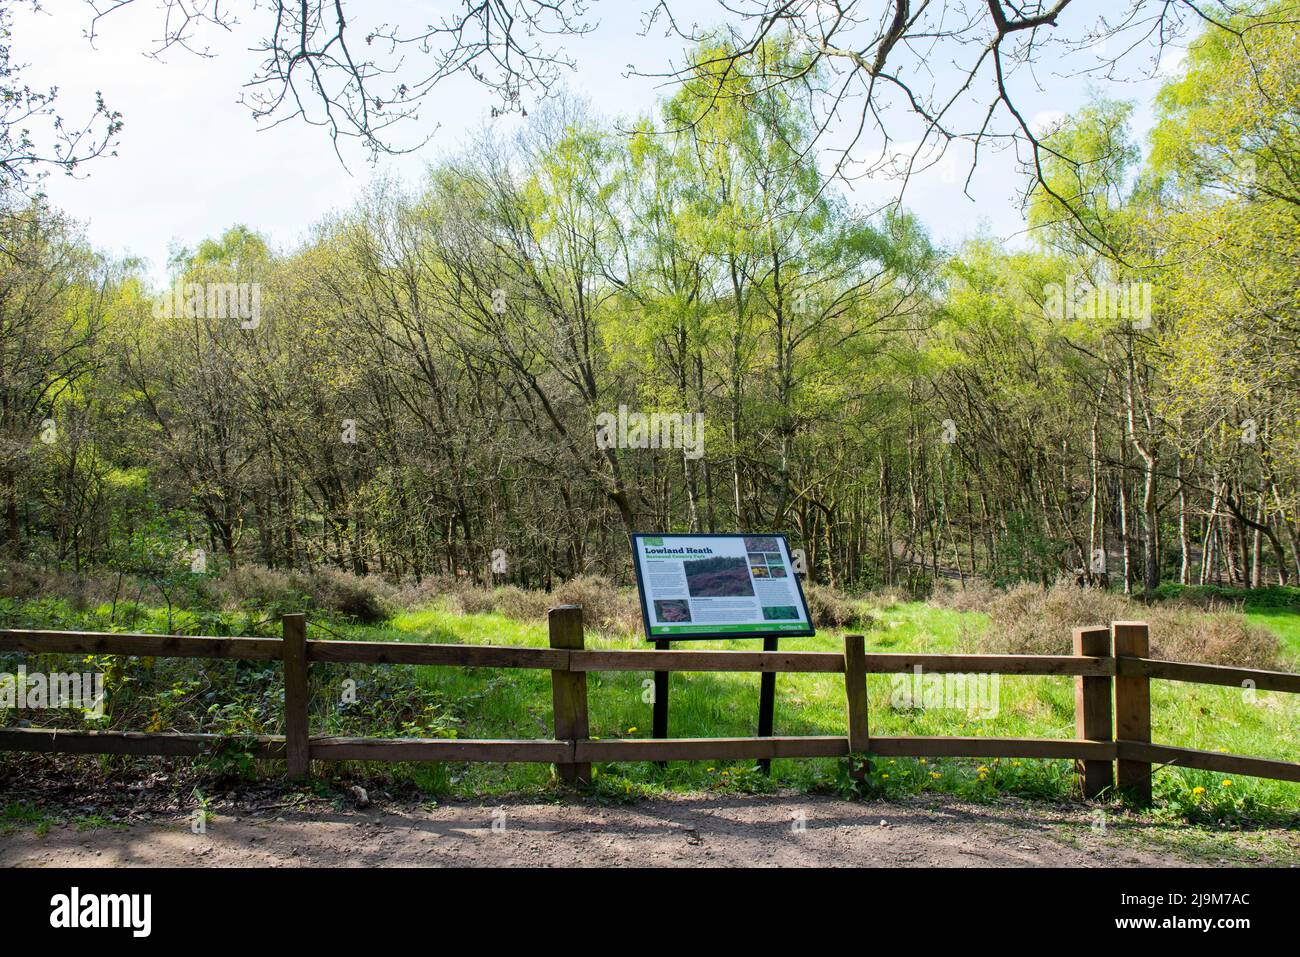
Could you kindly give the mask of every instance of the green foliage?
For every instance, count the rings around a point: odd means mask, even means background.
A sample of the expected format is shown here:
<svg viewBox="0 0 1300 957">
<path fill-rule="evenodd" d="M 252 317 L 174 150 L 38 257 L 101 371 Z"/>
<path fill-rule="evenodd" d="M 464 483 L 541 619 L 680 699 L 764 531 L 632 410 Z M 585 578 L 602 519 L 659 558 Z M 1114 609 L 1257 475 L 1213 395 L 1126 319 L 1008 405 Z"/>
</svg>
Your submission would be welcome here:
<svg viewBox="0 0 1300 957">
<path fill-rule="evenodd" d="M 1057 800 L 1071 789 L 1070 776 L 1058 765 L 1043 761 L 993 759 L 986 761 L 971 760 L 882 758 L 865 755 L 853 760 L 868 762 L 862 774 L 854 776 L 847 758 L 838 764 L 835 782 L 837 792 L 846 799 L 877 800 L 895 800 L 932 791 L 951 793 L 975 802 L 990 803 L 1009 793 L 1040 800 Z"/>
<path fill-rule="evenodd" d="M 1130 137 L 1129 126 L 1134 104 L 1096 98 L 1045 137 L 1046 150 L 1042 180 L 1032 190 L 1029 214 L 1030 225 L 1054 231 L 1057 236 L 1081 235 L 1087 238 L 1086 246 L 1107 242 L 1123 245 L 1126 241 L 1127 220 L 1133 213 L 1127 200 L 1132 178 L 1141 153 Z"/>
<path fill-rule="evenodd" d="M 551 680 L 546 671 L 372 666 L 317 663 L 311 668 L 311 727 L 318 734 L 468 738 L 544 737 L 549 735 Z M 673 762 L 664 770 L 649 762 L 597 765 L 594 786 L 597 798 L 615 803 L 681 790 L 756 794 L 783 787 L 885 801 L 929 793 L 953 794 L 972 801 L 993 801 L 1009 794 L 1045 800 L 1070 800 L 1076 789 L 1069 761 L 887 758 L 876 755 L 864 784 L 849 777 L 844 760 L 774 760 L 770 779 L 758 774 L 753 762 Z M 233 736 L 231 740 L 195 766 L 208 777 L 259 778 L 280 768 L 253 759 L 248 736 L 281 733 L 282 684 L 277 663 L 100 657 L 70 662 L 53 655 L 39 664 L 51 670 L 108 669 L 108 729 L 202 731 Z M 1238 690 L 1158 681 L 1153 684 L 1153 738 L 1173 745 L 1291 760 L 1300 759 L 1292 729 L 1300 715 L 1295 697 L 1261 692 L 1249 699 Z M 979 716 L 964 710 L 895 706 L 892 677 L 872 674 L 867 680 L 874 734 L 1014 737 L 1073 737 L 1073 686 L 1070 678 L 1022 677 L 1000 681 L 996 714 Z M 1166 767 L 1156 777 L 1157 813 L 1173 819 L 1205 822 L 1295 818 L 1296 786 L 1285 782 L 1211 775 Z M 383 779 L 414 785 L 433 795 L 554 794 L 549 767 L 538 765 L 366 765 L 347 763 L 328 769 L 335 780 Z M 385 626 L 331 625 L 328 630 L 310 623 L 310 637 L 327 640 L 337 633 L 363 640 L 425 640 L 546 647 L 545 626 L 494 615 L 464 615 L 432 608 L 404 613 Z M 752 674 L 681 674 L 671 678 L 673 735 L 686 737 L 752 735 L 757 681 Z M 969 652 L 989 625 L 987 616 L 883 597 L 873 603 L 879 622 L 868 638 L 873 651 Z M 778 681 L 777 734 L 843 734 L 843 683 L 834 675 L 786 674 Z M 644 701 L 643 673 L 593 673 L 589 678 L 591 734 L 599 739 L 647 736 L 650 708 Z M 782 642 L 792 650 L 841 651 L 842 631 L 823 628 L 816 637 Z M 639 634 L 588 632 L 588 648 L 636 648 L 645 645 Z M 68 712 L 41 714 L 43 725 L 85 726 Z M 700 642 L 706 648 L 753 649 L 752 641 Z M 146 617 L 157 626 L 166 619 L 160 609 Z M 84 616 L 67 621 L 75 629 L 90 624 Z"/>
<path fill-rule="evenodd" d="M 1157 774 L 1153 789 L 1153 796 L 1157 804 L 1157 816 L 1166 819 L 1218 826 L 1247 824 L 1261 819 L 1261 814 L 1272 816 L 1268 809 L 1260 807 L 1252 790 L 1242 786 L 1242 781 L 1234 776 L 1178 769 Z"/>
<path fill-rule="evenodd" d="M 13 801 L 0 806 L 0 835 L 6 834 L 18 829 L 28 827 L 37 827 L 40 834 L 46 832 L 51 822 L 48 812 L 35 804 L 24 801 Z"/>
<path fill-rule="evenodd" d="M 1166 582 L 1156 592 L 1157 598 L 1170 599 L 1206 606 L 1217 603 L 1226 606 L 1240 606 L 1246 610 L 1267 609 L 1300 609 L 1300 588 L 1289 586 L 1270 586 L 1262 588 L 1242 589 L 1211 585 L 1192 586 Z"/>
<path fill-rule="evenodd" d="M 636 643 L 626 533 L 640 529 L 786 531 L 809 560 L 809 606 L 822 633 L 808 645 L 835 651 L 836 629 L 869 627 L 879 648 L 949 650 L 978 645 L 986 617 L 883 600 L 870 610 L 838 589 L 864 584 L 925 594 L 948 578 L 1021 587 L 977 605 L 994 616 L 993 640 L 1052 644 L 1146 585 L 1176 650 L 1231 660 L 1272 660 L 1276 634 L 1300 654 L 1297 587 L 1224 587 L 1300 577 L 1293 543 L 1300 530 L 1300 320 L 1294 291 L 1300 270 L 1297 26 L 1283 16 L 1238 35 L 1208 31 L 1160 93 L 1148 151 L 1132 137 L 1133 104 L 1097 98 L 1045 136 L 1044 181 L 1028 197 L 1033 245 L 1012 247 L 986 234 L 941 251 L 905 208 L 867 214 L 824 177 L 799 87 L 765 80 L 804 72 L 810 55 L 777 36 L 723 70 L 725 40 L 711 36 L 694 51 L 684 82 L 627 136 L 566 99 L 514 141 L 488 136 L 435 166 L 415 190 L 383 182 L 288 253 L 241 225 L 175 256 L 175 283 L 258 283 L 266 320 L 249 328 L 224 316 L 157 310 L 137 264 L 102 257 L 44 203 L 0 211 L 0 626 L 270 635 L 280 614 L 310 610 L 313 635 L 544 643 L 541 620 L 551 602 L 582 603 L 597 647 Z M 317 668 L 312 727 L 339 733 L 501 737 L 546 730 L 546 675 Z M 91 658 L 109 677 L 112 727 L 214 731 L 237 739 L 207 760 L 214 774 L 257 774 L 246 740 L 279 728 L 282 688 L 275 666 Z M 941 789 L 981 800 L 1003 791 L 1063 797 L 1071 786 L 1060 762 L 876 762 L 861 785 L 828 762 L 776 763 L 775 783 L 883 796 Z M 1247 703 L 1221 689 L 1156 688 L 1157 719 L 1170 742 L 1295 756 L 1292 705 Z M 709 735 L 751 731 L 752 675 L 674 676 L 674 726 Z M 619 408 L 704 415 L 703 453 L 595 447 L 593 422 Z M 1161 798 L 1174 814 L 1226 820 L 1295 802 L 1288 784 L 1238 782 L 1226 788 L 1166 773 Z M 750 765 L 599 768 L 597 791 L 610 801 L 670 788 L 763 789 Z M 1072 734 L 1069 685 L 1035 678 L 1011 690 L 992 728 L 1006 734 Z M 391 772 L 456 794 L 550 788 L 542 769 L 414 767 Z M 646 723 L 639 675 L 592 676 L 596 733 L 630 736 Z M 1157 289 L 1149 323 L 1089 309 L 1053 310 L 1064 289 L 1134 282 Z M 885 676 L 872 676 L 873 714 L 885 732 L 972 733 L 970 716 L 890 706 Z M 802 733 L 833 733 L 843 721 L 836 688 L 791 675 L 789 724 Z M 1185 605 L 1244 608 L 1245 614 L 1200 615 Z"/>
<path fill-rule="evenodd" d="M 642 528 L 783 530 L 807 553 L 814 583 L 903 586 L 919 596 L 944 576 L 1049 582 L 1063 573 L 1150 590 L 1204 558 L 1206 581 L 1300 576 L 1290 545 L 1300 508 L 1295 298 L 1296 30 L 1285 16 L 1265 17 L 1237 40 L 1210 30 L 1161 90 L 1149 152 L 1132 137 L 1133 104 L 1096 98 L 1044 135 L 1044 185 L 1030 190 L 1028 247 L 977 234 L 950 251 L 936 248 L 919 219 L 901 206 L 867 213 L 819 167 L 805 95 L 828 77 L 788 36 L 772 36 L 735 62 L 721 33 L 693 49 L 683 83 L 626 133 L 563 97 L 516 138 L 485 136 L 437 164 L 414 189 L 384 180 L 287 253 L 242 224 L 174 256 L 174 284 L 256 284 L 265 315 L 249 326 L 230 316 L 155 308 L 138 266 L 98 255 L 41 203 L 0 216 L 13 309 L 3 314 L 5 381 L 0 500 L 22 504 L 0 522 L 0 552 L 48 570 L 93 577 L 104 567 L 121 575 L 108 600 L 136 621 L 134 602 L 223 610 L 231 593 L 212 578 L 254 567 L 244 600 L 275 591 L 271 614 L 309 607 L 374 625 L 386 619 L 392 592 L 433 579 L 550 590 L 584 575 L 629 581 L 625 534 Z M 593 423 L 622 407 L 703 417 L 700 458 L 678 449 L 597 448 Z M 1154 286 L 1154 315 L 1140 325 L 1096 307 L 1060 310 L 1066 292 L 1125 283 Z M 1233 567 L 1258 523 L 1265 537 L 1250 570 Z M 185 556 L 201 548 L 209 574 L 189 574 Z M 171 621 L 174 627 L 220 628 L 212 617 Z M 809 86 L 768 83 L 772 74 L 805 76 Z M 1103 541 L 1110 571 L 1090 571 Z M 491 569 L 497 550 L 510 555 L 505 575 Z"/>
</svg>

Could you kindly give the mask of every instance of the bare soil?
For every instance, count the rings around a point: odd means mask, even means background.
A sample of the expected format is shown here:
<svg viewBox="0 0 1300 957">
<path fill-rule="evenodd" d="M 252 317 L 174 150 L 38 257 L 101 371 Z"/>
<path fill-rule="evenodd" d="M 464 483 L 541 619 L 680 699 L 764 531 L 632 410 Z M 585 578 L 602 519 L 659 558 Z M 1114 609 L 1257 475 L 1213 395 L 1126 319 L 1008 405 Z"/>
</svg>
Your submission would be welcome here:
<svg viewBox="0 0 1300 957">
<path fill-rule="evenodd" d="M 794 793 L 761 796 L 692 795 L 610 806 L 575 797 L 562 803 L 452 803 L 437 806 L 381 799 L 360 808 L 348 799 L 284 794 L 272 804 L 249 802 L 247 808 L 225 805 L 210 816 L 204 833 L 192 833 L 190 815 L 173 811 L 85 829 L 84 823 L 26 824 L 0 834 L 0 867 L 101 866 L 318 867 L 433 866 L 769 866 L 1032 867 L 1036 866 L 1295 865 L 1300 859 L 1300 834 L 1284 829 L 1226 832 L 1156 826 L 1127 816 L 1104 817 L 1084 806 L 1039 804 L 1010 798 L 989 806 L 940 797 L 901 802 L 860 803 Z"/>
</svg>

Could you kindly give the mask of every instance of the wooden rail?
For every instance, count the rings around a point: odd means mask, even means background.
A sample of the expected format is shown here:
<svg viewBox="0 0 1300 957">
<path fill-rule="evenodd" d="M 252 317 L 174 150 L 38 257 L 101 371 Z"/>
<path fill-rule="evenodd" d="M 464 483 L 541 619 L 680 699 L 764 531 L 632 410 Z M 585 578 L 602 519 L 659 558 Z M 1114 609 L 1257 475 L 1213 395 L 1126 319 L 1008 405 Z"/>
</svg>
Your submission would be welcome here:
<svg viewBox="0 0 1300 957">
<path fill-rule="evenodd" d="M 1083 795 L 1094 798 L 1117 786 L 1138 801 L 1150 800 L 1152 766 L 1169 765 L 1300 782 L 1300 763 L 1152 744 L 1149 681 L 1155 679 L 1300 693 L 1300 674 L 1150 659 L 1147 624 L 1131 621 L 1075 630 L 1072 655 L 955 655 L 866 652 L 863 635 L 845 636 L 845 653 L 689 650 L 585 650 L 581 608 L 564 605 L 549 612 L 550 648 L 306 639 L 304 615 L 284 615 L 282 639 L 101 633 L 18 629 L 0 630 L 0 652 L 89 654 L 282 661 L 285 686 L 284 735 L 243 737 L 214 735 L 0 728 L 0 750 L 94 754 L 198 756 L 234 746 L 258 759 L 285 760 L 292 778 L 309 774 L 311 761 L 539 762 L 552 764 L 565 782 L 587 783 L 593 762 L 849 757 L 854 775 L 866 774 L 871 756 L 1073 759 Z M 308 725 L 308 675 L 311 662 L 540 669 L 552 672 L 554 739 L 495 740 L 311 737 Z M 588 730 L 587 672 L 761 672 L 844 674 L 847 734 L 829 736 L 592 740 Z M 870 734 L 866 674 L 905 673 L 1073 676 L 1076 682 L 1076 737 L 1057 739 L 883 736 Z"/>
</svg>

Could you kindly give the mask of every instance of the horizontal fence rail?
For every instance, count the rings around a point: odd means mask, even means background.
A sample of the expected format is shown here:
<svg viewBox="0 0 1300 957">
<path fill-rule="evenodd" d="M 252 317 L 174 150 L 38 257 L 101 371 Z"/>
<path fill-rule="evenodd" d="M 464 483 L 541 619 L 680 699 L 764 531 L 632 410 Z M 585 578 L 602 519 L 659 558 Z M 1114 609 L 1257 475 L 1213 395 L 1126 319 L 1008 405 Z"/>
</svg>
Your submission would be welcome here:
<svg viewBox="0 0 1300 957">
<path fill-rule="evenodd" d="M 9 629 L 0 631 L 0 651 L 30 653 L 114 654 L 129 656 L 258 660 L 281 660 L 283 651 L 283 640 L 271 638 L 217 637 L 37 630 Z"/>
<path fill-rule="evenodd" d="M 539 669 L 581 672 L 630 672 L 634 671 L 844 673 L 844 656 L 831 652 L 568 650 L 532 647 L 339 640 L 306 640 L 306 660 L 324 662 Z M 9 629 L 0 631 L 0 652 L 106 654 L 145 657 L 179 657 L 256 660 L 281 660 L 283 645 L 282 639 L 242 638 Z M 1009 675 L 1115 675 L 1113 658 L 1039 655 L 961 655 L 898 653 L 867 653 L 865 659 L 866 673 L 904 673 L 918 668 L 928 673 L 983 673 Z M 1238 674 L 1259 676 L 1259 690 L 1300 690 L 1300 675 L 1136 659 L 1153 666 L 1232 672 L 1225 680 L 1195 677 L 1177 679 L 1219 684 L 1239 684 Z M 1279 684 L 1288 679 L 1295 687 Z"/>
<path fill-rule="evenodd" d="M 1228 686 L 1265 691 L 1300 693 L 1300 675 L 1291 673 L 1169 661 L 1137 657 L 1121 657 L 1116 660 L 1118 674 L 1123 676 L 1144 677 L 1193 683 Z"/>
<path fill-rule="evenodd" d="M 1073 655 L 1005 655 L 866 652 L 862 635 L 846 636 L 844 653 L 692 650 L 585 650 L 580 607 L 562 606 L 549 611 L 550 648 L 306 639 L 304 615 L 283 616 L 283 638 L 217 637 L 13 629 L 0 630 L 0 652 L 31 654 L 55 653 L 275 661 L 283 663 L 285 686 L 285 735 L 245 736 L 0 727 L 0 750 L 143 756 L 201 756 L 232 748 L 259 759 L 286 760 L 291 778 L 308 774 L 310 761 L 532 762 L 554 764 L 560 777 L 571 782 L 589 781 L 592 762 L 806 758 L 849 758 L 854 775 L 865 775 L 872 757 L 1073 759 L 1083 794 L 1092 798 L 1116 786 L 1137 799 L 1149 800 L 1153 765 L 1166 765 L 1300 782 L 1300 763 L 1155 744 L 1151 741 L 1149 680 L 1156 679 L 1281 692 L 1300 692 L 1300 674 L 1151 659 L 1146 623 L 1128 622 L 1075 630 Z M 312 662 L 535 669 L 552 672 L 554 739 L 511 740 L 424 739 L 311 736 L 308 727 L 308 669 Z M 846 735 L 592 740 L 589 736 L 586 675 L 590 672 L 689 672 L 821 673 L 845 675 Z M 870 731 L 865 675 L 911 673 L 1074 677 L 1076 694 L 1076 737 L 1057 739 L 872 735 Z"/>
<path fill-rule="evenodd" d="M 844 672 L 844 663 L 841 655 L 827 652 L 781 652 L 652 650 L 640 651 L 583 651 L 570 651 L 570 668 L 575 671 L 598 671 L 613 672 L 646 671 L 738 672 L 834 673 Z"/>
<path fill-rule="evenodd" d="M 60 729 L 17 728 L 0 728 L 0 750 L 11 751 L 144 756 L 200 756 L 219 752 L 222 748 L 234 745 L 258 758 L 285 759 L 284 736 L 254 736 L 235 738 L 223 735 L 195 733 L 156 733 L 113 731 L 79 731 Z"/>
</svg>

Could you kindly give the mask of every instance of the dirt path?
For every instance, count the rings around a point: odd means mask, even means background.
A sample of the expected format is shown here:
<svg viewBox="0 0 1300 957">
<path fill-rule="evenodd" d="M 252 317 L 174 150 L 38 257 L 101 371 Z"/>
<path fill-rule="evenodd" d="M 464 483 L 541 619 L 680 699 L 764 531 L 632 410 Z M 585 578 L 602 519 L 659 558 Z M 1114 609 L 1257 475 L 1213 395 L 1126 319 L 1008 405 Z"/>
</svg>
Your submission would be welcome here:
<svg viewBox="0 0 1300 957">
<path fill-rule="evenodd" d="M 1180 836 L 1119 819 L 1099 827 L 1085 809 L 1011 801 L 991 806 L 940 799 L 902 803 L 849 803 L 830 798 L 783 794 L 763 797 L 688 796 L 615 806 L 581 803 L 452 804 L 428 809 L 407 804 L 342 810 L 328 804 L 261 815 L 215 814 L 203 834 L 191 833 L 188 818 L 176 818 L 87 831 L 72 825 L 21 828 L 0 836 L 0 866 L 402 866 L 917 866 L 1157 866 L 1189 863 L 1188 848 Z M 1195 855 L 1198 864 L 1294 863 L 1300 855 L 1300 835 L 1284 831 L 1212 836 L 1214 846 Z"/>
</svg>

